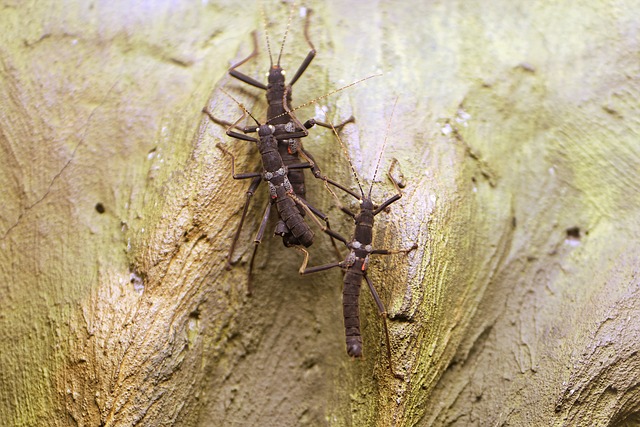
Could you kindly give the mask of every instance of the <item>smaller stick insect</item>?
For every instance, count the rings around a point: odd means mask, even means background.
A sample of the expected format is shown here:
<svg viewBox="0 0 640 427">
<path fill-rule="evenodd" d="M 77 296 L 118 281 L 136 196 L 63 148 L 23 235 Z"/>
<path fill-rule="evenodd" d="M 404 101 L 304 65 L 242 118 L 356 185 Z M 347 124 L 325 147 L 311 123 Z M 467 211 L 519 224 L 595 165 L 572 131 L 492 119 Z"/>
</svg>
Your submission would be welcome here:
<svg viewBox="0 0 640 427">
<path fill-rule="evenodd" d="M 403 378 L 394 371 L 391 357 L 390 342 L 386 318 L 387 314 L 384 305 L 367 273 L 370 254 L 387 255 L 399 253 L 407 253 L 417 248 L 417 243 L 407 249 L 374 249 L 372 245 L 373 235 L 374 217 L 390 205 L 401 198 L 402 194 L 396 182 L 390 173 L 397 161 L 394 159 L 388 171 L 388 175 L 394 185 L 397 193 L 378 206 L 374 204 L 371 198 L 371 192 L 380 164 L 387 140 L 386 135 L 376 167 L 372 183 L 366 196 L 347 151 L 335 128 L 333 128 L 335 134 L 350 165 L 360 191 L 359 195 L 338 183 L 325 177 L 322 177 L 331 193 L 337 197 L 327 184 L 331 184 L 356 198 L 360 204 L 360 211 L 356 214 L 340 205 L 341 210 L 354 219 L 355 223 L 355 229 L 353 237 L 349 240 L 338 233 L 325 227 L 312 215 L 311 216 L 327 234 L 342 242 L 350 251 L 344 261 L 336 262 L 307 268 L 309 253 L 303 247 L 295 247 L 305 254 L 304 260 L 299 270 L 300 274 L 304 275 L 339 267 L 346 271 L 343 280 L 343 310 L 345 329 L 347 353 L 353 357 L 362 357 L 362 339 L 360 330 L 359 309 L 359 297 L 362 280 L 365 280 L 378 308 L 379 313 L 383 320 L 386 342 L 387 354 L 391 373 L 398 378 Z"/>
</svg>

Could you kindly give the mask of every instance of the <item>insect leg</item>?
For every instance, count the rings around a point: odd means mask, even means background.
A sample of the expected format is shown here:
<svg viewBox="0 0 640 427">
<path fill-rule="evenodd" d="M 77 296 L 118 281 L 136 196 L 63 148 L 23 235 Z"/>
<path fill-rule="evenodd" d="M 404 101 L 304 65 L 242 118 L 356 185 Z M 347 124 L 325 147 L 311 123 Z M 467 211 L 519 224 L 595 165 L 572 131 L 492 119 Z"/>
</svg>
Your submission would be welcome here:
<svg viewBox="0 0 640 427">
<path fill-rule="evenodd" d="M 339 124 L 334 126 L 336 130 L 340 131 L 346 124 L 355 122 L 355 118 L 352 114 L 348 119 Z M 314 121 L 316 125 L 330 129 L 332 129 L 331 125 L 327 123 L 314 120 Z"/>
<path fill-rule="evenodd" d="M 316 208 L 307 201 L 301 197 L 297 196 L 301 203 L 307 206 L 312 213 L 317 217 L 324 221 L 326 225 L 326 229 L 333 231 L 330 226 L 329 217 L 321 211 Z M 340 252 L 333 236 L 329 233 L 330 238 L 331 242 L 335 253 L 336 253 L 338 259 L 344 259 Z"/>
<path fill-rule="evenodd" d="M 311 9 L 307 9 L 307 13 L 305 23 L 304 34 L 305 38 L 311 49 L 307 56 L 300 66 L 291 80 L 289 84 L 291 86 L 299 79 L 316 55 L 316 51 L 314 46 L 310 40 L 308 34 L 308 30 L 310 19 L 311 13 Z"/>
<path fill-rule="evenodd" d="M 232 175 L 234 179 L 245 179 L 252 178 L 257 179 L 258 177 L 262 178 L 262 174 L 258 172 L 251 172 L 236 174 L 235 171 L 235 156 L 224 148 L 219 142 L 216 146 L 219 149 L 224 153 L 232 158 Z M 257 180 L 260 181 L 260 179 Z"/>
<path fill-rule="evenodd" d="M 403 188 L 406 187 L 406 180 L 404 175 L 401 169 L 400 168 L 399 162 L 396 158 L 392 158 L 392 160 L 390 166 L 388 170 L 388 173 L 392 181 L 393 181 L 397 184 L 399 188 Z M 393 178 L 392 170 L 396 169 L 397 167 L 397 174 L 399 179 L 397 179 Z"/>
<path fill-rule="evenodd" d="M 251 295 L 251 282 L 254 263 L 259 245 L 263 237 L 270 214 L 271 207 L 272 203 L 269 201 L 266 207 L 257 233 L 254 240 L 254 247 L 253 252 L 251 256 L 249 267 L 247 285 L 247 295 Z"/>
<path fill-rule="evenodd" d="M 238 225 L 231 244 L 229 251 L 225 268 L 229 270 L 233 264 L 232 262 L 232 258 L 243 224 L 245 220 L 249 205 L 250 201 L 261 181 L 261 177 L 255 177 L 252 181 L 246 193 L 246 199 L 240 221 Z"/>
<path fill-rule="evenodd" d="M 384 255 L 388 255 L 400 253 L 408 253 L 416 249 L 417 249 L 418 245 L 414 243 L 410 248 L 402 249 L 386 250 L 388 249 L 375 249 L 370 253 L 373 254 Z"/>
<path fill-rule="evenodd" d="M 234 65 L 229 69 L 229 73 L 231 76 L 259 89 L 267 90 L 267 86 L 260 82 L 236 70 L 236 68 L 240 66 L 257 55 L 258 51 L 257 36 L 256 31 L 252 32 L 254 50 L 249 56 L 238 63 Z"/>
<path fill-rule="evenodd" d="M 309 257 L 309 254 L 307 250 L 299 246 L 295 246 L 295 248 L 303 253 L 305 257 L 299 271 L 300 275 L 305 275 L 327 270 L 337 267 L 343 267 L 344 263 L 342 262 L 335 262 L 323 265 L 307 268 L 308 261 Z"/>
<path fill-rule="evenodd" d="M 226 135 L 239 139 L 251 142 L 257 142 L 258 139 L 242 134 L 236 132 L 231 130 L 233 128 L 237 129 L 245 133 L 256 132 L 256 126 L 251 126 L 244 128 L 242 128 L 237 125 L 240 121 L 246 117 L 246 113 L 241 116 L 237 121 L 233 123 L 220 119 L 216 117 L 205 107 L 201 111 L 208 116 L 211 121 L 222 126 L 226 127 Z M 241 103 L 240 106 L 244 108 Z"/>
<path fill-rule="evenodd" d="M 387 313 L 385 308 L 371 280 L 370 280 L 365 272 L 364 276 L 373 297 L 379 310 L 379 314 L 382 318 L 384 327 L 388 359 L 390 372 L 391 372 L 393 376 L 399 379 L 403 379 L 403 377 L 394 371 L 391 357 L 390 342 L 389 334 L 388 329 L 386 317 L 387 317 Z"/>
<path fill-rule="evenodd" d="M 299 145 L 298 150 L 302 158 L 308 161 L 311 165 L 311 170 L 313 174 L 316 178 L 328 180 L 327 176 L 323 176 L 321 170 L 317 165 L 313 156 L 302 147 L 302 144 Z M 326 127 L 331 129 L 331 125 L 323 122 L 320 122 L 314 119 L 308 119 L 303 125 L 304 129 L 309 129 L 317 124 L 318 126 Z M 337 130 L 339 130 L 347 124 L 356 120 L 353 115 L 346 120 L 334 128 Z M 337 186 L 342 187 L 334 181 L 331 181 L 332 184 Z"/>
<path fill-rule="evenodd" d="M 396 180 L 392 177 L 391 171 L 397 162 L 395 158 L 387 172 L 388 177 L 392 182 L 397 192 L 395 195 L 388 199 L 375 209 L 373 213 L 375 216 L 391 204 L 396 201 L 400 199 L 402 195 L 399 185 Z"/>
<path fill-rule="evenodd" d="M 322 224 L 318 218 L 311 209 L 309 205 L 299 197 L 292 194 L 288 195 L 300 206 L 305 210 L 321 229 L 324 232 L 333 238 L 337 239 L 343 243 L 347 246 L 349 241 L 344 237 L 330 228 L 329 229 L 328 224 Z M 318 211 L 321 214 L 326 217 L 327 216 Z"/>
</svg>

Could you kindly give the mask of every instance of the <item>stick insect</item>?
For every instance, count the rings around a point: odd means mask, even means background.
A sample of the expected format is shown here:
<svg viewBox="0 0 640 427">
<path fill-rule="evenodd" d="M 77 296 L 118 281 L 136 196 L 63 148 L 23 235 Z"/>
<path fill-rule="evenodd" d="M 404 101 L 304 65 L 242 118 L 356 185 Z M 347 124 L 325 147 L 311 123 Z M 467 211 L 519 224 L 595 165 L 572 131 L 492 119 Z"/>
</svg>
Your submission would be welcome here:
<svg viewBox="0 0 640 427">
<path fill-rule="evenodd" d="M 391 172 L 398 160 L 393 160 L 387 173 L 396 190 L 396 194 L 389 198 L 379 205 L 375 205 L 371 198 L 371 193 L 379 168 L 387 139 L 386 135 L 377 163 L 372 183 L 366 195 L 343 142 L 334 127 L 334 132 L 350 165 L 361 194 L 359 194 L 326 177 L 322 177 L 326 184 L 328 189 L 337 200 L 337 195 L 327 186 L 330 184 L 349 194 L 358 200 L 360 204 L 360 209 L 358 213 L 354 213 L 339 204 L 341 210 L 355 220 L 355 230 L 352 238 L 348 239 L 336 232 L 323 226 L 315 217 L 311 215 L 325 233 L 342 242 L 349 250 L 347 257 L 342 261 L 307 268 L 309 254 L 303 247 L 297 247 L 304 255 L 304 259 L 299 271 L 302 276 L 338 267 L 342 268 L 345 272 L 343 279 L 343 310 L 347 351 L 348 355 L 357 358 L 363 355 L 359 315 L 359 297 L 362 280 L 365 280 L 378 308 L 379 313 L 383 321 L 390 372 L 396 377 L 403 378 L 394 371 L 391 357 L 390 342 L 386 318 L 387 314 L 384 305 L 367 273 L 370 255 L 387 255 L 399 253 L 407 253 L 417 248 L 417 243 L 407 249 L 374 249 L 372 245 L 374 220 L 375 216 L 402 197 L 400 189 Z M 387 128 L 388 135 L 391 118 Z"/>
<path fill-rule="evenodd" d="M 269 72 L 267 73 L 268 81 L 266 85 L 237 70 L 237 68 L 256 56 L 258 52 L 256 31 L 252 32 L 254 47 L 253 51 L 249 56 L 233 66 L 229 70 L 229 75 L 247 84 L 266 91 L 266 97 L 268 106 L 266 124 L 283 125 L 276 128 L 274 134 L 278 141 L 278 150 L 286 166 L 301 163 L 301 158 L 314 165 L 315 161 L 311 155 L 304 150 L 300 138 L 308 135 L 307 130 L 310 126 L 308 121 L 303 125 L 292 113 L 291 101 L 292 97 L 292 87 L 306 70 L 316 55 L 316 50 L 308 35 L 311 10 L 307 8 L 304 30 L 304 38 L 311 49 L 288 84 L 285 81 L 285 71 L 280 64 L 285 43 L 289 31 L 295 5 L 295 1 L 291 6 L 287 26 L 282 41 L 276 65 L 274 65 L 269 38 L 267 30 L 266 15 L 263 4 L 262 11 L 267 46 L 270 62 Z M 296 195 L 302 200 L 306 200 L 306 192 L 304 170 L 291 168 L 287 174 L 290 182 Z M 292 246 L 300 243 L 286 227 L 286 222 L 281 219 L 276 227 L 275 234 L 282 235 L 285 246 Z M 247 194 L 249 198 L 253 193 L 257 184 L 252 183 Z M 339 128 L 352 121 L 352 116 L 343 123 L 336 127 Z M 300 214 L 305 216 L 305 209 L 299 208 Z"/>
<path fill-rule="evenodd" d="M 228 93 L 221 90 L 244 110 L 243 115 L 234 123 L 228 123 L 226 135 L 242 140 L 256 143 L 262 158 L 263 172 L 235 173 L 235 157 L 220 144 L 215 145 L 224 153 L 232 158 L 232 175 L 234 179 L 252 179 L 241 220 L 231 245 L 227 261 L 227 268 L 231 265 L 230 261 L 243 223 L 246 215 L 249 199 L 262 180 L 266 181 L 269 185 L 270 201 L 267 205 L 254 241 L 255 245 L 250 263 L 249 274 L 250 278 L 258 245 L 262 240 L 271 209 L 271 205 L 275 204 L 280 219 L 285 225 L 297 243 L 306 247 L 310 246 L 313 242 L 314 233 L 305 222 L 296 205 L 302 206 L 305 211 L 311 212 L 314 219 L 320 218 L 326 221 L 322 228 L 330 229 L 328 217 L 304 200 L 296 196 L 287 174 L 289 170 L 313 168 L 314 163 L 304 162 L 286 165 L 278 152 L 278 138 L 289 137 L 276 132 L 287 124 L 262 124 L 239 102 Z M 236 128 L 238 123 L 248 115 L 255 121 L 256 125 L 244 128 L 242 133 L 235 132 L 231 128 Z M 227 123 L 215 118 L 205 107 L 204 111 L 212 121 L 220 123 Z M 258 132 L 258 139 L 245 134 L 254 132 Z M 314 124 L 309 120 L 305 125 L 305 131 Z M 307 135 L 305 133 L 290 134 L 296 137 Z"/>
</svg>

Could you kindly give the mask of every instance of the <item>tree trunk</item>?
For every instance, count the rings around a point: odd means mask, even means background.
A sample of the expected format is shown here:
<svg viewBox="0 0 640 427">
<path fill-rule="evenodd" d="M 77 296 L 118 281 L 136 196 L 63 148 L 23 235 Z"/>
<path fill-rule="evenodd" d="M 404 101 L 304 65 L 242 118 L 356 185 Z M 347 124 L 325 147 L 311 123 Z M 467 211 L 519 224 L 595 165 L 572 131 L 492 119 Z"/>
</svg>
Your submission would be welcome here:
<svg viewBox="0 0 640 427">
<path fill-rule="evenodd" d="M 313 2 L 309 34 L 319 53 L 292 91 L 295 106 L 363 77 L 384 73 L 295 112 L 300 120 L 327 115 L 334 123 L 354 114 L 355 118 L 341 133 L 363 186 L 381 203 L 395 192 L 383 173 L 395 157 L 407 182 L 402 199 L 376 217 L 375 247 L 392 249 L 420 245 L 414 252 L 373 259 L 368 271 L 388 310 L 393 365 L 403 380 L 389 374 L 382 323 L 367 288 L 360 299 L 365 358 L 351 361 L 344 348 L 340 272 L 332 270 L 300 278 L 297 271 L 303 257 L 272 236 L 273 220 L 257 253 L 251 296 L 247 296 L 247 273 L 254 235 L 268 199 L 264 183 L 254 198 L 229 272 L 223 266 L 241 214 L 248 182 L 231 179 L 231 161 L 215 145 L 222 142 L 237 158 L 237 173 L 260 170 L 255 146 L 229 138 L 200 112 L 205 104 L 219 117 L 233 121 L 243 113 L 219 88 L 223 87 L 263 120 L 266 110 L 263 92 L 227 76 L 226 69 L 252 52 L 250 32 L 258 28 L 259 56 L 240 67 L 241 71 L 263 82 L 268 63 L 260 3 L 208 2 L 6 2 L 1 7 L 0 186 L 3 190 L 0 223 L 0 367 L 0 426 L 122 426 L 298 425 L 371 426 L 516 425 L 626 426 L 639 424 L 640 255 L 640 158 L 638 2 L 575 2 L 549 5 L 522 1 L 472 2 Z M 327 175 L 356 189 L 348 163 L 331 131 L 313 128 L 304 143 Z M 330 215 L 333 226 L 343 235 L 353 234 L 353 221 L 336 208 L 332 195 L 308 173 L 308 199 Z M 303 36 L 304 20 L 295 10 L 281 62 L 291 77 L 309 50 Z M 278 56 L 289 10 L 286 4 L 269 2 L 265 5 L 272 55 Z M 328 240 L 316 226 L 311 266 L 336 260 Z M 373 174 L 386 136 L 388 140 L 378 175 Z"/>
</svg>

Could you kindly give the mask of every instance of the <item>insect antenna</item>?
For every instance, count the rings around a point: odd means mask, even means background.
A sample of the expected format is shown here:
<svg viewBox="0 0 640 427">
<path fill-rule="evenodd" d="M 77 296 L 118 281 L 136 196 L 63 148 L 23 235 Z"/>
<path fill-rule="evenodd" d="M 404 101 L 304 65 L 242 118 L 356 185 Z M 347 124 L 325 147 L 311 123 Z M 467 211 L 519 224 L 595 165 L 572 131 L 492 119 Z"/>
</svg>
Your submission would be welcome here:
<svg viewBox="0 0 640 427">
<path fill-rule="evenodd" d="M 326 98 L 336 93 L 369 79 L 383 75 L 381 74 L 376 74 L 361 79 L 339 88 L 332 91 L 321 96 L 304 103 L 292 109 L 289 109 L 283 113 L 282 113 L 271 118 L 268 122 L 280 117 L 287 115 L 296 111 L 302 108 L 316 103 L 321 100 Z"/>
<path fill-rule="evenodd" d="M 242 117 L 235 123 L 237 124 L 241 119 L 247 115 L 252 118 L 255 122 L 257 126 L 260 126 L 260 123 L 244 105 L 232 96 L 232 95 L 222 88 L 220 88 L 220 90 L 239 106 L 244 112 L 243 117 Z"/>
<path fill-rule="evenodd" d="M 273 62 L 271 50 L 270 45 L 269 33 L 268 32 L 267 18 L 265 10 L 265 5 L 264 0 L 261 4 L 261 13 L 263 21 L 263 23 L 265 31 L 265 37 L 267 45 L 267 50 L 269 55 L 270 63 L 270 67 L 273 67 Z"/>
<path fill-rule="evenodd" d="M 381 162 L 382 158 L 387 142 L 391 124 L 392 120 L 394 114 L 398 99 L 398 97 L 396 97 L 392 110 L 390 117 L 387 124 L 387 128 L 385 134 L 384 142 L 379 154 L 376 166 L 369 191 L 367 196 L 370 200 L 372 190 Z"/>
<path fill-rule="evenodd" d="M 342 149 L 342 151 L 346 158 L 349 163 L 352 173 L 358 185 L 361 194 L 364 199 L 364 192 L 357 173 L 349 155 L 348 151 L 345 145 L 341 139 L 338 133 L 333 124 L 329 122 L 330 126 L 338 140 Z M 335 195 L 333 191 L 329 190 Z"/>
<path fill-rule="evenodd" d="M 312 9 L 306 8 L 306 13 L 307 19 L 305 20 L 304 33 L 305 38 L 309 45 L 310 45 L 311 49 L 315 51 L 315 47 L 311 41 L 308 34 L 310 21 L 308 18 L 312 12 Z"/>
<path fill-rule="evenodd" d="M 281 45 L 281 46 L 278 58 L 277 65 L 279 68 L 281 58 L 286 40 L 290 27 L 295 6 L 295 1 L 293 1 L 290 10 L 287 24 L 286 28 Z"/>
</svg>

